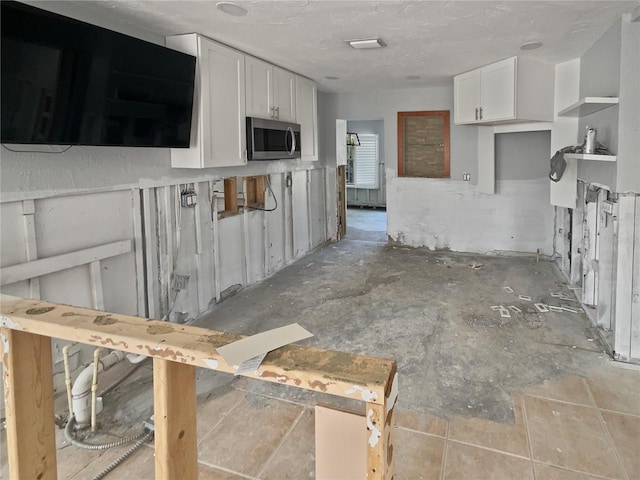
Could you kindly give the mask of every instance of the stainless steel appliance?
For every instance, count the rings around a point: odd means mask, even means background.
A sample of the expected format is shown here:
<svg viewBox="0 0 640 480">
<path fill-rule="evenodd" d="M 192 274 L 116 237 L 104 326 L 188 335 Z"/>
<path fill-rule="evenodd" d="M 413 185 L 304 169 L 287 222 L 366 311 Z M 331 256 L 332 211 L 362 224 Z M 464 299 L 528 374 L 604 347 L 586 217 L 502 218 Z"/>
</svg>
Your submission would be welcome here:
<svg viewBox="0 0 640 480">
<path fill-rule="evenodd" d="M 265 160 L 299 158 L 301 154 L 300 143 L 300 125 L 298 124 L 274 120 L 263 119 L 251 117 L 246 117 L 247 135 L 247 152 L 248 160 Z"/>
</svg>

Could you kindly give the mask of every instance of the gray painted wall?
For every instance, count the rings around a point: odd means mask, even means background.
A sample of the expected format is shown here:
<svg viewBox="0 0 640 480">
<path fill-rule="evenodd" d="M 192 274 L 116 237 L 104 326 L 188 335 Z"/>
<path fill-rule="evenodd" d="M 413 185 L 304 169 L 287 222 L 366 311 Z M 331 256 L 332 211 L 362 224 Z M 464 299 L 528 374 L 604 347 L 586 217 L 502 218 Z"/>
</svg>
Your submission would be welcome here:
<svg viewBox="0 0 640 480">
<path fill-rule="evenodd" d="M 581 58 L 580 69 L 580 98 L 587 96 L 619 96 L 620 80 L 620 69 L 621 21 L 617 21 Z M 618 148 L 618 107 L 614 106 L 579 119 L 578 137 L 576 141 L 576 146 L 583 143 L 586 126 L 595 127 L 597 131 L 597 140 L 603 143 L 616 155 Z M 607 186 L 612 190 L 616 188 L 616 165 L 590 161 L 580 161 L 578 167 L 578 177 L 588 183 L 595 183 Z"/>
<path fill-rule="evenodd" d="M 544 178 L 548 176 L 549 171 L 550 131 L 504 133 L 495 135 L 495 154 L 496 168 L 495 173 L 497 181 L 508 180 L 524 180 Z"/>
<path fill-rule="evenodd" d="M 624 21 L 622 25 L 620 86 L 619 124 L 618 133 L 617 192 L 640 192 L 640 56 L 640 23 L 632 23 Z"/>
<path fill-rule="evenodd" d="M 502 180 L 497 182 L 497 195 L 480 194 L 476 191 L 477 167 L 477 127 L 451 125 L 451 179 L 397 178 L 397 111 L 453 110 L 453 87 L 440 87 L 376 92 L 325 94 L 320 97 L 322 104 L 319 108 L 321 129 L 326 131 L 327 147 L 324 160 L 331 162 L 331 152 L 335 150 L 335 139 L 331 138 L 335 129 L 335 120 L 339 118 L 380 118 L 384 120 L 387 193 L 388 234 L 395 240 L 406 245 L 474 252 L 508 251 L 552 253 L 553 209 L 549 204 L 549 182 L 546 178 L 546 169 L 533 169 L 522 156 L 513 157 L 513 170 L 510 165 L 505 176 L 514 176 L 516 169 L 523 168 L 529 178 L 524 180 Z M 548 165 L 550 147 L 547 142 L 543 164 Z M 470 172 L 472 183 L 462 181 L 462 172 Z M 523 149 L 529 152 L 531 141 L 527 140 Z"/>
</svg>

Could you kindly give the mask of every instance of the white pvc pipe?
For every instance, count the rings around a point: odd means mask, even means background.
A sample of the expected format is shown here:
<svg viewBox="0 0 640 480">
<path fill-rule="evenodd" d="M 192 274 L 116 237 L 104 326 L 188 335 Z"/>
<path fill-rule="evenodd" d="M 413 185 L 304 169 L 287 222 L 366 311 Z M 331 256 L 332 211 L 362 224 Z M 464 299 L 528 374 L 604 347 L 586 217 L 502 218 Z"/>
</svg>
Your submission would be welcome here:
<svg viewBox="0 0 640 480">
<path fill-rule="evenodd" d="M 100 363 L 100 353 L 102 350 L 101 348 L 97 348 L 94 352 L 93 372 L 91 390 L 91 431 L 94 432 L 96 431 L 97 419 L 96 404 L 97 398 L 98 376 L 98 371 Z"/>
<path fill-rule="evenodd" d="M 66 386 L 67 396 L 69 411 L 69 420 L 73 415 L 72 390 L 72 384 L 70 368 L 69 361 L 69 349 L 77 344 L 77 342 L 74 342 L 63 347 L 63 358 L 65 373 L 65 382 Z"/>
<path fill-rule="evenodd" d="M 72 392 L 72 407 L 76 420 L 77 426 L 85 427 L 91 423 L 91 410 L 92 388 L 94 372 L 94 362 L 84 369 L 76 379 L 73 385 Z M 97 369 L 98 373 L 107 370 L 125 358 L 124 352 L 114 350 L 97 362 Z"/>
</svg>

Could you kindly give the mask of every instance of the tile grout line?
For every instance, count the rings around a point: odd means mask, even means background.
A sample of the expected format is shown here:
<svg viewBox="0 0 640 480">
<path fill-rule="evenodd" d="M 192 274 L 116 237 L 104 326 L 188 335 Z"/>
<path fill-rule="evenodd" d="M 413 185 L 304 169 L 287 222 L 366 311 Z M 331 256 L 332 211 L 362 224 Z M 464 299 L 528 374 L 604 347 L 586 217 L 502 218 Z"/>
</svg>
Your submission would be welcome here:
<svg viewBox="0 0 640 480">
<path fill-rule="evenodd" d="M 428 436 L 432 437 L 446 440 L 446 434 L 445 432 L 445 436 L 442 436 L 422 431 L 418 430 L 410 429 L 412 428 L 397 426 L 396 424 L 395 428 L 400 430 L 404 430 L 410 432 Z"/>
<path fill-rule="evenodd" d="M 631 413 L 622 412 L 615 410 L 611 410 L 611 409 L 596 407 L 601 411 L 602 411 L 619 415 L 628 416 L 636 418 L 639 418 L 640 416 L 640 415 L 631 414 Z"/>
<path fill-rule="evenodd" d="M 447 427 L 445 437 L 445 442 L 444 449 L 442 457 L 440 473 L 440 480 L 444 480 L 446 473 L 446 466 L 447 454 L 449 446 L 450 420 L 447 420 Z"/>
<path fill-rule="evenodd" d="M 556 469 L 577 474 L 581 476 L 587 476 L 592 477 L 598 479 L 607 480 L 611 480 L 611 477 L 602 476 L 602 475 L 594 473 L 581 471 L 573 469 L 569 467 L 557 465 L 548 462 L 538 461 L 537 463 L 555 468 Z"/>
<path fill-rule="evenodd" d="M 264 472 L 279 452 L 284 444 L 295 428 L 300 422 L 302 418 L 307 410 L 307 408 L 303 408 L 294 421 L 272 453 L 267 459 L 262 467 L 255 476 L 254 479 L 259 479 Z"/>
<path fill-rule="evenodd" d="M 531 460 L 529 457 L 508 452 L 489 447 L 463 441 L 451 439 L 447 442 L 451 443 L 463 445 L 468 446 L 495 453 L 523 460 Z"/>
<path fill-rule="evenodd" d="M 627 472 L 621 457 L 610 433 L 606 423 L 603 418 L 599 407 L 595 399 L 587 382 L 583 378 L 583 381 L 592 400 L 596 406 L 595 408 L 597 417 L 605 433 L 605 436 L 609 445 L 613 450 L 618 464 L 622 472 L 624 480 L 629 480 L 629 476 Z"/>
<path fill-rule="evenodd" d="M 199 459 L 198 463 L 204 466 L 217 470 L 232 474 L 248 480 L 254 480 L 254 477 L 249 476 L 247 475 L 224 467 L 209 463 L 205 461 L 200 461 Z"/>
<path fill-rule="evenodd" d="M 598 407 L 595 404 L 591 405 L 573 402 L 565 400 L 562 400 L 541 395 L 527 393 L 524 395 L 536 398 L 566 404 L 576 406 L 591 408 Z M 581 380 L 583 380 L 582 377 Z"/>
<path fill-rule="evenodd" d="M 529 455 L 529 459 L 531 463 L 531 467 L 534 480 L 537 478 L 534 461 L 532 449 L 531 435 L 529 429 L 528 419 L 525 400 L 526 398 L 526 394 L 521 396 L 520 402 L 521 402 L 522 415 L 528 447 Z"/>
</svg>

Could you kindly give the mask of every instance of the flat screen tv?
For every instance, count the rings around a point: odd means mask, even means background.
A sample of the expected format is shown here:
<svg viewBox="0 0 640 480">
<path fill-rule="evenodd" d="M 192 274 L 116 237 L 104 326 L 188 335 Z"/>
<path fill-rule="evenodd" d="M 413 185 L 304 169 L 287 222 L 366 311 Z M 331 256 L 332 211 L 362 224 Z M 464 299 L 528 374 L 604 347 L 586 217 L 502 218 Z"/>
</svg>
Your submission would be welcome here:
<svg viewBox="0 0 640 480">
<path fill-rule="evenodd" d="M 150 147 L 189 147 L 196 57 L 17 2 L 1 1 L 1 143 L 23 144 L 121 146 Z"/>
</svg>

